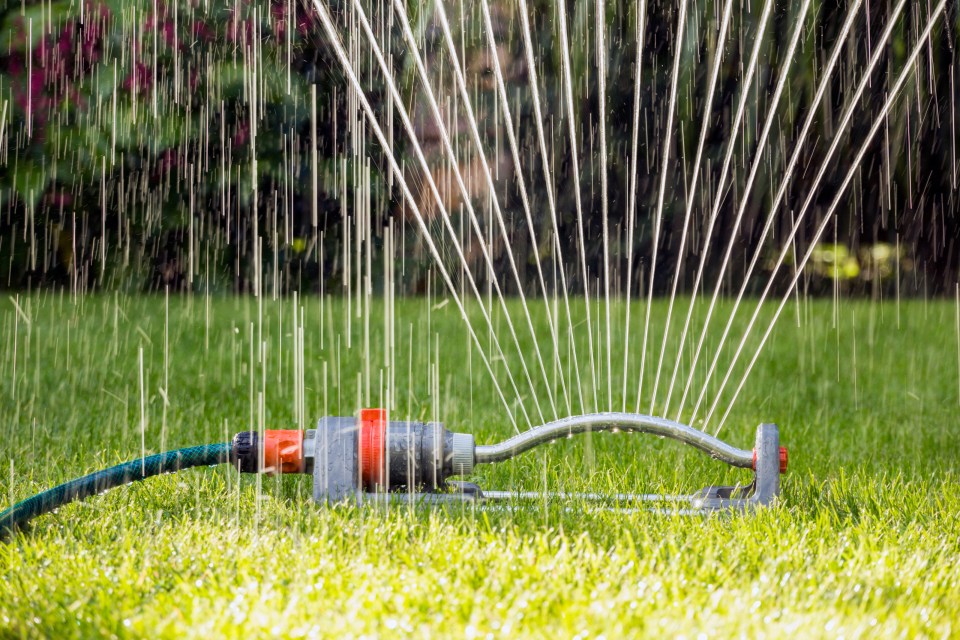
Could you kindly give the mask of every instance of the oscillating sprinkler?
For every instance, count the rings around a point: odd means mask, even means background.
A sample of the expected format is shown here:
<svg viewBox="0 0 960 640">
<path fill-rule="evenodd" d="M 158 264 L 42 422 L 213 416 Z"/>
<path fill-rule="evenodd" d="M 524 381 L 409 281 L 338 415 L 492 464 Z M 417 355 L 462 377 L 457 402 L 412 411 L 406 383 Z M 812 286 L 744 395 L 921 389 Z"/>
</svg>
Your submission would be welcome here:
<svg viewBox="0 0 960 640">
<path fill-rule="evenodd" d="M 364 409 L 355 417 L 322 417 L 315 429 L 247 431 L 236 434 L 231 443 L 198 446 L 149 456 L 85 476 L 24 500 L 0 514 L 0 533 L 12 531 L 32 518 L 71 502 L 132 481 L 191 467 L 230 463 L 241 472 L 275 474 L 305 473 L 313 476 L 313 499 L 320 504 L 379 501 L 431 504 L 472 503 L 479 504 L 536 498 L 602 500 L 620 503 L 667 502 L 679 505 L 684 513 L 705 513 L 729 510 L 748 510 L 769 505 L 779 496 L 780 474 L 787 472 L 787 450 L 780 446 L 778 428 L 773 424 L 759 424 L 753 450 L 739 449 L 701 431 L 675 421 L 640 414 L 609 412 L 574 416 L 541 425 L 494 445 L 477 445 L 472 434 L 453 432 L 436 422 L 389 421 L 384 409 Z M 680 441 L 730 465 L 753 470 L 752 483 L 733 486 L 710 486 L 688 495 L 548 493 L 484 490 L 474 483 L 450 478 L 470 475 L 477 465 L 503 462 L 546 442 L 583 433 L 603 431 L 651 434 Z"/>
</svg>

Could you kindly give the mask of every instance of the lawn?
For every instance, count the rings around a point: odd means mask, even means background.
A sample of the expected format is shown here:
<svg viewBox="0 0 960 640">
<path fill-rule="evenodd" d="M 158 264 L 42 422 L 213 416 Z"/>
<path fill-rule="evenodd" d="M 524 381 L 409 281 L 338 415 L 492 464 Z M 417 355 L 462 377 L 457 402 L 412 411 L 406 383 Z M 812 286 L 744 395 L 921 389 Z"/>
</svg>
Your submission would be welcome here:
<svg viewBox="0 0 960 640">
<path fill-rule="evenodd" d="M 36 519 L 31 529 L 0 545 L 0 637 L 439 637 L 820 636 L 824 637 L 951 636 L 960 632 L 960 451 L 957 310 L 954 301 L 857 302 L 802 299 L 788 306 L 719 436 L 748 449 L 758 422 L 776 422 L 791 456 L 779 506 L 751 514 L 704 517 L 596 510 L 585 504 L 539 503 L 517 510 L 319 507 L 310 500 L 310 478 L 241 476 L 227 467 L 195 469 L 123 487 Z M 389 314 L 374 300 L 368 322 L 346 300 L 306 298 L 295 315 L 294 299 L 37 295 L 0 300 L 0 481 L 5 504 L 102 467 L 164 449 L 220 441 L 252 426 L 286 428 L 388 402 L 393 416 L 443 420 L 453 430 L 472 431 L 482 444 L 508 437 L 514 430 L 453 304 L 424 299 L 400 299 Z M 473 479 L 488 488 L 612 491 L 689 491 L 749 477 L 688 448 L 644 435 L 596 434 L 553 444 L 497 467 L 479 467 Z M 537 422 L 536 398 L 548 420 L 553 414 L 517 301 L 510 305 L 535 388 L 529 391 L 502 317 L 494 317 L 506 356 L 492 361 L 502 383 L 506 365 L 514 372 L 530 418 Z M 612 336 L 613 408 L 622 407 L 622 353 L 631 349 L 628 406 L 635 402 L 644 308 L 637 304 L 628 347 L 619 333 Z M 593 409 L 582 302 L 573 301 L 585 402 Z M 659 327 L 651 338 L 644 387 L 647 410 L 660 343 Z M 566 340 L 561 348 L 572 411 L 581 412 Z M 550 349 L 545 312 L 538 302 L 531 307 L 543 351 Z M 559 414 L 568 413 L 559 379 L 547 360 Z M 661 327 L 668 305 L 663 300 L 653 309 L 651 326 Z M 395 319 L 391 349 L 384 346 L 385 317 Z M 606 379 L 601 376 L 598 406 L 609 408 Z M 605 373 L 606 344 L 597 345 L 597 368 Z M 480 327 L 478 339 L 489 350 L 490 334 Z M 722 322 L 706 345 L 715 349 Z M 678 351 L 674 334 L 666 354 Z M 520 429 L 527 424 L 514 404 Z"/>
</svg>

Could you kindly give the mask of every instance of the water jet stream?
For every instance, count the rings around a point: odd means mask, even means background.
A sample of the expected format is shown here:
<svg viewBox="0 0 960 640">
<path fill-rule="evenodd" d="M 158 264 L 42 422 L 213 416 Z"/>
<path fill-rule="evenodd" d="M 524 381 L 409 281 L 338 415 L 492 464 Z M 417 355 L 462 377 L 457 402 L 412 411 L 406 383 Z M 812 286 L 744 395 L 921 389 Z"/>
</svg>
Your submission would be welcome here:
<svg viewBox="0 0 960 640">
<path fill-rule="evenodd" d="M 670 333 L 672 314 L 683 261 L 684 249 L 690 224 L 693 202 L 696 192 L 696 185 L 699 177 L 700 165 L 708 131 L 714 94 L 722 60 L 723 44 L 725 40 L 732 10 L 732 0 L 726 0 L 718 36 L 716 54 L 705 101 L 700 134 L 694 164 L 694 169 L 687 197 L 681 236 L 671 290 L 660 353 L 657 366 L 651 403 L 651 409 L 655 406 L 662 367 Z M 663 415 L 667 415 L 672 385 L 665 401 Z M 680 359 L 675 357 L 674 373 L 679 367 Z M 682 342 L 678 354 L 682 354 Z"/>
<path fill-rule="evenodd" d="M 714 227 L 719 215 L 719 211 L 736 146 L 733 142 L 736 138 L 744 119 L 748 99 L 750 95 L 749 88 L 756 72 L 763 39 L 773 7 L 773 0 L 766 0 L 761 16 L 759 27 L 754 39 L 754 46 L 744 77 L 743 86 L 732 126 L 731 141 L 727 148 L 716 193 L 704 237 L 704 248 L 701 253 L 693 288 L 683 328 L 680 335 L 680 343 L 677 354 L 682 354 L 701 282 L 702 282 L 708 253 L 709 240 L 712 236 Z M 664 415 L 669 411 L 669 404 L 679 367 L 675 365 L 671 379 Z M 689 379 L 677 415 L 679 420 L 690 383 Z M 690 370 L 695 371 L 696 356 Z M 697 352 L 703 346 L 702 337 Z"/>
<path fill-rule="evenodd" d="M 469 317 L 449 274 L 443 264 L 442 259 L 427 226 L 405 179 L 400 166 L 387 144 L 386 138 L 353 68 L 335 29 L 332 19 L 326 7 L 321 0 L 313 0 L 313 4 L 344 72 L 356 93 L 356 97 L 373 132 L 384 149 L 384 155 L 414 216 L 421 234 L 456 305 L 489 374 L 514 430 L 519 432 L 512 410 L 496 378 L 489 360 L 470 321 Z M 529 422 L 521 397 L 509 369 L 505 368 L 521 410 Z M 492 330 L 492 325 L 481 301 L 480 306 Z M 458 252 L 465 267 L 469 269 L 462 252 Z M 503 355 L 496 337 L 492 334 L 498 351 Z M 428 178 L 435 193 L 437 188 L 428 174 Z M 442 207 L 442 200 L 436 192 L 435 196 Z M 474 290 L 479 300 L 479 295 L 474 284 Z"/>
<path fill-rule="evenodd" d="M 459 89 L 468 118 L 470 131 L 475 146 L 480 156 L 492 203 L 505 244 L 509 244 L 505 225 L 494 183 L 479 134 L 479 129 L 472 106 L 442 0 L 437 0 L 436 8 L 440 16 L 441 25 Z M 535 250 L 534 255 L 536 270 L 543 297 L 545 312 L 547 316 L 562 392 L 566 401 L 568 412 L 572 412 L 571 403 L 559 354 L 559 343 L 549 302 L 549 294 L 542 267 L 539 251 Z M 531 246 L 538 247 L 536 232 L 528 199 L 520 161 L 518 147 L 514 134 L 508 106 L 504 100 L 505 121 L 523 205 Z M 517 284 L 518 292 L 530 325 L 530 317 L 523 288 L 513 256 L 509 253 L 511 269 Z M 539 347 L 532 324 L 530 330 L 539 358 Z M 555 416 L 557 414 L 556 407 L 551 396 Z M 549 381 L 543 372 L 550 393 Z M 411 43 L 412 48 L 419 61 L 419 56 Z M 393 0 L 397 5 L 401 5 L 401 0 Z M 579 378 L 579 370 L 575 373 Z M 495 63 L 499 66 L 498 58 Z"/>
<path fill-rule="evenodd" d="M 598 97 L 599 107 L 600 154 L 601 176 L 601 209 L 605 315 L 606 341 L 606 372 L 608 397 L 607 406 L 612 408 L 612 376 L 611 359 L 612 355 L 611 336 L 610 291 L 609 220 L 607 150 L 606 125 L 606 46 L 604 42 L 605 13 L 603 0 L 596 0 L 596 38 L 599 93 Z"/>
<path fill-rule="evenodd" d="M 639 127 L 642 59 L 645 26 L 646 0 L 639 0 L 636 31 L 637 37 L 633 102 L 634 108 L 633 113 L 630 170 L 630 183 L 628 199 L 626 295 L 624 337 L 624 344 L 630 344 L 630 327 L 633 261 L 633 247 L 636 212 L 637 162 Z M 630 349 L 624 349 L 623 368 L 622 411 L 626 412 L 628 368 Z"/>
<path fill-rule="evenodd" d="M 554 248 L 557 253 L 557 260 L 562 265 L 564 261 L 554 194 L 554 186 L 551 174 L 543 127 L 539 86 L 533 52 L 527 5 L 524 0 L 519 0 L 519 8 L 528 72 L 528 85 L 532 95 L 535 114 L 535 124 L 554 241 Z M 507 126 L 508 137 L 521 188 L 521 196 L 526 214 L 530 214 L 529 204 L 521 169 L 518 146 L 513 128 L 513 122 L 502 72 L 496 52 L 497 48 L 490 18 L 488 3 L 484 0 L 482 4 L 488 37 L 488 44 L 494 63 L 498 94 Z M 574 335 L 574 325 L 569 300 L 566 270 L 562 267 L 558 270 L 568 325 L 568 338 L 571 349 L 581 411 L 586 408 L 582 386 L 578 352 Z M 597 384 L 592 339 L 588 344 L 590 354 L 591 372 L 594 388 L 594 403 L 596 406 L 596 388 Z M 590 326 L 589 298 L 587 297 L 588 326 Z M 579 200 L 579 185 L 577 189 Z"/>
<path fill-rule="evenodd" d="M 776 110 L 790 74 L 795 51 L 802 33 L 804 23 L 810 4 L 809 0 L 805 0 L 801 7 L 800 14 L 785 57 L 787 62 L 779 77 L 765 123 L 756 147 L 757 151 L 751 166 L 750 173 L 743 191 L 744 195 L 736 216 L 718 276 L 698 347 L 702 346 L 719 293 L 735 244 L 736 234 L 741 224 L 750 192 L 759 169 L 768 138 L 774 122 Z M 700 350 L 698 349 L 695 355 L 688 380 L 692 378 Z M 700 405 L 701 397 L 693 410 L 691 421 L 695 420 Z M 709 371 L 704 385 L 706 389 L 713 371 Z M 719 343 L 723 344 L 726 336 L 722 336 Z M 856 0 L 859 6 L 860 0 Z M 722 197 L 718 194 L 718 200 Z"/>
<path fill-rule="evenodd" d="M 941 0 L 928 19 L 927 25 L 888 96 L 880 113 L 876 118 L 871 128 L 824 218 L 813 237 L 805 254 L 797 269 L 784 297 L 767 329 L 716 430 L 717 434 L 725 421 L 777 320 L 791 293 L 831 219 L 846 188 L 852 180 L 868 148 L 907 79 L 914 70 L 913 65 L 921 52 L 946 4 L 946 0 Z M 839 144 L 840 136 L 838 132 L 832 144 L 792 229 L 784 244 L 768 283 L 758 303 L 750 322 L 727 370 L 721 389 L 725 386 L 742 351 L 746 340 L 758 317 L 763 303 L 771 288 L 774 279 L 808 210 L 816 191 Z M 880 56 L 879 46 L 846 110 L 837 131 L 841 132 L 849 125 L 854 109 L 864 89 L 869 85 L 871 73 Z M 707 419 L 711 418 L 719 401 L 719 393 L 711 408 Z M 890 21 L 885 35 L 889 35 L 895 22 L 895 18 Z"/>
<path fill-rule="evenodd" d="M 463 197 L 471 224 L 478 237 L 483 237 L 471 200 L 468 190 L 464 182 L 450 139 L 425 67 L 416 45 L 405 10 L 398 0 L 396 7 L 407 42 L 410 47 L 428 100 L 457 183 Z M 501 233 L 506 247 L 510 265 L 518 287 L 529 330 L 531 334 L 539 366 L 545 382 L 550 403 L 556 416 L 556 406 L 528 308 L 512 252 L 509 248 L 509 238 L 494 193 L 493 200 Z M 524 357 L 506 304 L 498 281 L 494 274 L 493 262 L 485 243 L 481 242 L 480 246 L 483 257 L 491 274 L 491 280 L 519 356 L 539 414 L 543 418 L 536 391 L 526 366 Z M 389 69 L 358 0 L 354 0 L 354 5 L 359 14 L 363 27 L 393 93 L 395 87 Z M 477 135 L 476 143 L 480 151 L 491 191 L 495 191 Z M 459 63 L 455 67 L 459 73 Z M 399 110 L 406 110 L 401 105 Z"/>
<path fill-rule="evenodd" d="M 686 18 L 687 0 L 681 0 L 677 28 L 677 34 L 674 49 L 675 53 L 671 78 L 671 88 L 667 112 L 667 119 L 663 147 L 662 170 L 658 195 L 652 252 L 643 338 L 641 352 L 641 367 L 637 395 L 637 408 L 635 412 L 640 413 L 640 407 L 648 341 L 656 267 L 662 222 L 663 205 L 664 201 L 669 167 L 669 159 L 672 135 L 674 112 L 676 101 L 680 59 Z M 655 397 L 651 399 L 650 413 L 654 412 Z"/>
<path fill-rule="evenodd" d="M 785 195 L 790 179 L 803 151 L 803 143 L 816 115 L 816 109 L 829 87 L 828 83 L 843 48 L 843 41 L 856 15 L 854 9 L 848 16 L 842 36 L 836 44 L 819 87 L 806 118 L 794 150 L 767 218 L 758 247 L 753 256 L 720 342 L 724 343 L 732 325 L 733 319 L 744 296 L 747 284 L 759 259 L 761 245 L 772 226 L 775 214 Z M 854 105 L 863 91 L 869 84 L 871 73 L 883 54 L 883 46 L 892 34 L 900 13 L 905 5 L 905 0 L 901 0 L 900 4 L 896 7 L 879 42 L 879 46 L 874 52 L 856 92 L 854 100 L 850 101 L 845 115 L 841 117 L 841 124 L 838 128 L 827 157 L 830 158 L 840 141 L 840 136 L 849 120 Z M 697 409 L 705 394 L 705 388 L 715 368 L 719 354 L 716 355 L 698 399 Z M 822 164 L 819 174 L 811 189 L 810 196 L 814 193 L 826 170 L 827 164 Z M 770 277 L 767 287 L 760 298 L 761 303 L 765 298 L 776 274 L 776 268 Z M 742 347 L 752 327 L 752 322 L 743 335 L 738 352 Z M 801 216 L 795 221 L 798 225 L 802 220 Z M 716 396 L 723 389 L 722 384 Z M 713 406 L 710 412 L 711 417 L 713 412 Z"/>
<path fill-rule="evenodd" d="M 397 89 L 392 75 L 374 36 L 365 13 L 360 5 L 358 0 L 354 0 L 354 6 L 361 24 L 368 39 L 372 50 L 382 70 L 389 89 L 394 98 L 399 114 L 423 169 L 440 207 L 443 221 L 464 264 L 466 264 L 460 244 L 450 222 L 448 213 L 440 200 L 440 196 L 436 188 L 408 114 Z M 451 144 L 431 87 L 427 81 L 426 86 L 427 92 L 449 160 L 454 169 L 453 173 L 464 197 L 470 221 L 479 238 L 484 238 L 470 200 L 469 195 L 457 163 L 456 155 Z M 531 379 L 519 341 L 497 279 L 491 274 L 491 281 L 496 291 L 498 300 L 504 315 L 539 416 L 543 420 L 543 414 L 538 395 Z M 480 247 L 488 268 L 493 275 L 494 268 L 492 260 L 485 244 L 481 242 Z M 465 274 L 479 302 L 480 296 L 472 275 L 467 267 Z M 481 301 L 481 308 L 492 332 L 493 326 Z M 543 362 L 538 348 L 536 351 L 543 371 Z M 549 387 L 549 381 L 544 370 L 544 378 Z M 421 69 L 426 79 L 426 72 L 421 65 Z M 552 393 L 549 399 L 553 402 Z"/>
<path fill-rule="evenodd" d="M 577 227 L 587 326 L 590 365 L 594 396 L 594 411 L 598 411 L 596 369 L 596 364 L 594 351 L 589 288 L 585 252 L 585 243 L 581 194 L 579 159 L 576 139 L 575 116 L 569 47 L 570 43 L 567 32 L 565 0 L 558 0 L 559 8 L 557 12 L 560 31 L 561 62 L 564 94 L 568 116 L 567 123 L 574 188 Z M 533 66 L 533 49 L 528 28 L 523 31 L 528 63 L 530 67 L 530 85 L 535 97 L 534 104 L 536 118 L 535 122 L 537 130 L 547 191 L 549 207 L 556 228 L 557 224 L 552 181 L 549 174 L 547 149 L 543 132 L 535 66 Z M 566 301 L 566 286 L 564 282 L 565 303 Z M 525 0 L 518 1 L 525 7 Z M 484 8 L 487 0 L 482 0 Z"/>
<path fill-rule="evenodd" d="M 735 234 L 743 219 L 749 197 L 774 120 L 775 111 L 778 105 L 789 74 L 790 65 L 788 64 L 778 82 L 773 102 L 769 110 L 760 139 L 757 144 L 757 155 L 751 165 L 744 193 L 723 259 L 704 322 L 680 405 L 681 412 L 688 394 L 695 370 L 718 299 L 723 278 L 730 263 L 736 238 Z M 854 6 L 849 12 L 820 83 L 819 87 L 798 140 L 792 160 L 797 160 L 803 147 L 802 142 L 816 113 L 815 108 L 827 87 L 846 37 L 853 25 L 860 5 L 860 0 L 856 0 Z M 751 271 L 747 272 L 719 342 L 724 344 L 744 295 Z M 719 353 L 714 357 L 693 410 L 692 419 L 696 418 L 717 363 L 719 359 Z M 787 58 L 792 62 L 793 54 L 799 39 L 803 24 L 802 18 L 798 23 Z M 769 230 L 773 220 L 773 212 L 770 213 L 764 233 Z M 791 163 L 787 177 L 795 165 Z M 807 4 L 804 4 L 803 15 L 805 16 Z M 718 196 L 717 205 L 722 200 L 722 196 Z M 786 184 L 786 177 L 781 186 Z"/>
</svg>

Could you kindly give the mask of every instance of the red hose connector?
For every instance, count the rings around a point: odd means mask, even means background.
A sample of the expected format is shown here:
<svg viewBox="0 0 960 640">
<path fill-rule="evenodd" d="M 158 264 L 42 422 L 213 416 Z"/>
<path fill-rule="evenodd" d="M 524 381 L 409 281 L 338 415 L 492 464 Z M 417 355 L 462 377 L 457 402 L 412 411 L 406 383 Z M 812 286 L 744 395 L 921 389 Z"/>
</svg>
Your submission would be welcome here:
<svg viewBox="0 0 960 640">
<path fill-rule="evenodd" d="M 303 446 L 304 432 L 300 430 L 265 430 L 263 438 L 263 467 L 262 472 L 270 474 L 285 473 L 302 473 L 304 469 L 304 463 Z"/>
<path fill-rule="evenodd" d="M 232 464 L 243 473 L 258 473 L 275 474 L 304 473 L 306 469 L 303 446 L 304 432 L 300 430 L 264 430 L 262 436 L 256 431 L 238 432 L 232 441 L 230 459 Z"/>
</svg>

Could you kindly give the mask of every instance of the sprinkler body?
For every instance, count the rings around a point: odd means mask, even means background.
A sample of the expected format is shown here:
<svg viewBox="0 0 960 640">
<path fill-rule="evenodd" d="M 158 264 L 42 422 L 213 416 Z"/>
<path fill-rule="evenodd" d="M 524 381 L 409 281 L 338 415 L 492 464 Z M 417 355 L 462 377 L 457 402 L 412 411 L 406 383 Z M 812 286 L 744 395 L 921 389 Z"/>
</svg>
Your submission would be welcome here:
<svg viewBox="0 0 960 640">
<path fill-rule="evenodd" d="M 682 441 L 730 465 L 754 470 L 753 482 L 742 486 L 711 486 L 687 496 L 625 494 L 616 496 L 554 493 L 547 497 L 613 501 L 620 503 L 641 502 L 686 502 L 690 511 L 707 511 L 753 508 L 770 504 L 779 494 L 781 473 L 786 471 L 787 451 L 780 446 L 778 428 L 773 423 L 758 426 L 754 450 L 742 450 L 688 426 L 661 418 L 623 413 L 599 413 L 567 418 L 537 427 L 496 445 L 476 446 L 473 435 L 449 431 L 439 423 L 388 421 L 385 410 L 365 409 L 356 417 L 326 417 L 319 420 L 317 428 L 305 431 L 264 431 L 262 446 L 256 432 L 239 432 L 233 442 L 231 460 L 241 471 L 273 473 L 308 473 L 313 475 L 313 498 L 319 503 L 333 503 L 348 499 L 431 503 L 543 498 L 544 494 L 481 490 L 475 483 L 450 480 L 454 476 L 469 475 L 477 464 L 502 462 L 543 443 L 589 431 L 613 431 L 649 433 Z"/>
<path fill-rule="evenodd" d="M 233 440 L 231 460 L 242 472 L 287 473 L 308 473 L 314 476 L 314 496 L 317 501 L 334 502 L 363 493 L 406 492 L 436 492 L 446 489 L 446 479 L 453 475 L 467 475 L 473 471 L 475 443 L 472 435 L 451 432 L 438 423 L 387 421 L 385 410 L 365 409 L 356 417 L 325 417 L 319 421 L 317 429 L 302 431 L 263 431 L 262 444 L 258 432 L 239 432 Z"/>
</svg>

